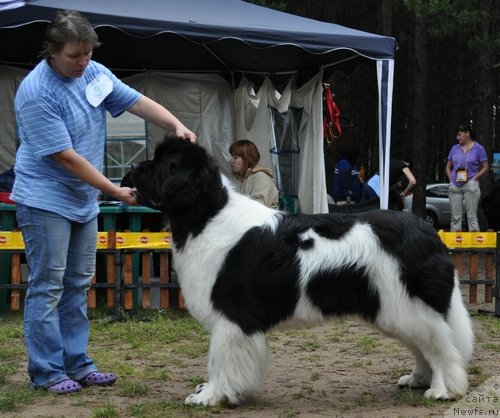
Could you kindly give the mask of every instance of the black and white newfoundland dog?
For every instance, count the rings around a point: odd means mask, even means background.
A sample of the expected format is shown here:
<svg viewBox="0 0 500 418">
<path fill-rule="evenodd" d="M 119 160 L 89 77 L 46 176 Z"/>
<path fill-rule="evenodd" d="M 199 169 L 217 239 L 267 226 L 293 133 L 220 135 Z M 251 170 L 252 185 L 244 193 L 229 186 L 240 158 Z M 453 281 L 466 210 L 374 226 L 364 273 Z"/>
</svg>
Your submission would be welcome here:
<svg viewBox="0 0 500 418">
<path fill-rule="evenodd" d="M 465 394 L 468 388 L 467 365 L 473 350 L 473 332 L 470 318 L 462 301 L 458 278 L 446 249 L 433 229 L 416 216 L 394 211 L 372 211 L 356 214 L 291 215 L 268 208 L 234 190 L 203 147 L 178 139 L 167 139 L 155 149 L 154 159 L 133 166 L 132 177 L 139 203 L 163 211 L 169 219 L 173 238 L 173 262 L 189 311 L 210 333 L 208 382 L 197 386 L 195 392 L 185 399 L 187 404 L 214 405 L 222 403 L 239 404 L 263 386 L 269 355 L 266 332 L 281 323 L 303 323 L 316 324 L 335 316 L 358 315 L 386 335 L 396 338 L 411 349 L 416 361 L 413 371 L 399 379 L 398 385 L 426 389 L 424 397 L 434 399 L 452 399 Z"/>
</svg>

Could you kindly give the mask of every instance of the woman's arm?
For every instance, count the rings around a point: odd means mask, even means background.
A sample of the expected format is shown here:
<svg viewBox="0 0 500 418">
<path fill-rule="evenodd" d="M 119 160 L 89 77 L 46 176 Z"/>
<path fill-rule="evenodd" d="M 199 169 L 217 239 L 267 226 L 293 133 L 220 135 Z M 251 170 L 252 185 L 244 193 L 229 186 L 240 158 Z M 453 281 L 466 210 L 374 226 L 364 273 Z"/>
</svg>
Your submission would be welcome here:
<svg viewBox="0 0 500 418">
<path fill-rule="evenodd" d="M 66 149 L 66 150 L 56 153 L 51 156 L 53 159 L 67 170 L 83 181 L 109 195 L 114 197 L 128 205 L 137 205 L 132 189 L 128 187 L 120 187 L 114 184 L 82 156 L 72 149 Z"/>
<path fill-rule="evenodd" d="M 166 130 L 174 132 L 178 137 L 186 139 L 192 142 L 196 142 L 196 135 L 183 124 L 169 111 L 165 107 L 145 96 L 142 96 L 137 102 L 128 109 L 129 112 L 146 120 Z"/>
<path fill-rule="evenodd" d="M 402 171 L 405 175 L 408 181 L 408 185 L 402 193 L 403 197 L 412 190 L 416 183 L 416 180 L 414 176 L 409 167 L 404 167 Z"/>
<path fill-rule="evenodd" d="M 479 178 L 486 174 L 489 170 L 489 163 L 486 159 L 486 161 L 481 162 L 481 170 L 471 179 L 477 181 Z"/>
<path fill-rule="evenodd" d="M 451 161 L 449 160 L 448 160 L 445 167 L 445 172 L 447 176 L 450 183 L 452 183 L 452 178 L 451 174 L 452 168 L 453 166 Z"/>
</svg>

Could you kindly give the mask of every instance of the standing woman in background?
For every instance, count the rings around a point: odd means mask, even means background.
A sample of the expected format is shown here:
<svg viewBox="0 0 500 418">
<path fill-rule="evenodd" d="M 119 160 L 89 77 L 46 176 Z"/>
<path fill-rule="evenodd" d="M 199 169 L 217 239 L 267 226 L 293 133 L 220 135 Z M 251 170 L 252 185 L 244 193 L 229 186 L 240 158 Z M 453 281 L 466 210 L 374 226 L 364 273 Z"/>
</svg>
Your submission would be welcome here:
<svg viewBox="0 0 500 418">
<path fill-rule="evenodd" d="M 15 180 L 11 197 L 16 203 L 16 217 L 23 236 L 30 272 L 24 310 L 24 334 L 28 357 L 28 372 L 32 385 L 59 394 L 79 391 L 83 385 L 107 386 L 117 381 L 114 373 L 101 373 L 87 354 L 89 323 L 87 315 L 87 292 L 95 272 L 97 235 L 98 195 L 101 191 L 129 205 L 137 205 L 132 188 L 116 186 L 102 174 L 104 155 L 106 110 L 116 117 L 126 110 L 188 140 L 195 141 L 196 136 L 165 108 L 121 82 L 109 69 L 91 59 L 94 48 L 100 45 L 96 34 L 87 19 L 77 12 L 59 11 L 47 28 L 42 54 L 44 58 L 21 83 L 15 98 L 15 108 L 20 142 L 15 165 Z"/>
<path fill-rule="evenodd" d="M 447 176 L 450 182 L 449 190 L 449 194 L 451 217 L 450 232 L 457 232 L 462 230 L 462 221 L 463 201 L 465 204 L 465 209 L 467 216 L 468 228 L 469 232 L 480 231 L 477 214 L 478 205 L 481 194 L 478 179 L 489 171 L 489 167 L 487 155 L 483 146 L 476 141 L 474 131 L 468 126 L 460 126 L 458 130 L 457 137 L 458 144 L 456 144 L 451 148 L 445 170 Z"/>
</svg>

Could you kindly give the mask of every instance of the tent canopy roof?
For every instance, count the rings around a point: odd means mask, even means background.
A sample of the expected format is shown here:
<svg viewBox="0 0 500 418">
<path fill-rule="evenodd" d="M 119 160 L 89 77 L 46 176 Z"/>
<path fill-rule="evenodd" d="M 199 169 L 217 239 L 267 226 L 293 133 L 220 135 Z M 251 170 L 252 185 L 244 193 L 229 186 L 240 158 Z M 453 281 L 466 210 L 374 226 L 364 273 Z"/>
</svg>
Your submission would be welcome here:
<svg viewBox="0 0 500 418">
<path fill-rule="evenodd" d="M 330 67 L 334 70 L 350 69 L 371 60 L 393 59 L 397 47 L 394 38 L 374 34 L 348 28 L 338 25 L 305 18 L 236 0 L 68 0 L 63 3 L 57 0 L 35 0 L 22 7 L 0 12 L 0 41 L 2 45 L 2 63 L 31 66 L 38 61 L 46 26 L 60 8 L 82 11 L 95 28 L 103 45 L 94 51 L 94 58 L 112 69 L 130 71 L 155 70 L 204 72 L 218 71 L 256 72 L 269 74 Z"/>
</svg>

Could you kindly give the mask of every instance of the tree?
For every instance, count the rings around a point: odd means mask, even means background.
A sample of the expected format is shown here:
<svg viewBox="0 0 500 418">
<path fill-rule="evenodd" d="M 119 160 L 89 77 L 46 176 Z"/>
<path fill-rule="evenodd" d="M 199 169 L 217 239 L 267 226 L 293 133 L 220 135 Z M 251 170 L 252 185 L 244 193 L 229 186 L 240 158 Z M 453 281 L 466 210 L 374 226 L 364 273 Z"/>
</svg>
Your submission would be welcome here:
<svg viewBox="0 0 500 418">
<path fill-rule="evenodd" d="M 427 52 L 428 48 L 427 37 L 427 17 L 425 13 L 421 13 L 417 11 L 415 15 L 415 25 L 414 48 L 415 54 L 413 70 L 414 72 L 414 95 L 412 121 L 413 130 L 411 132 L 411 137 L 413 145 L 412 160 L 413 158 L 412 171 L 417 179 L 417 183 L 414 189 L 414 194 L 412 212 L 420 217 L 425 218 L 426 209 L 425 206 L 425 197 L 428 169 L 428 148 L 429 142 L 427 105 L 428 89 L 428 57 Z"/>
</svg>

